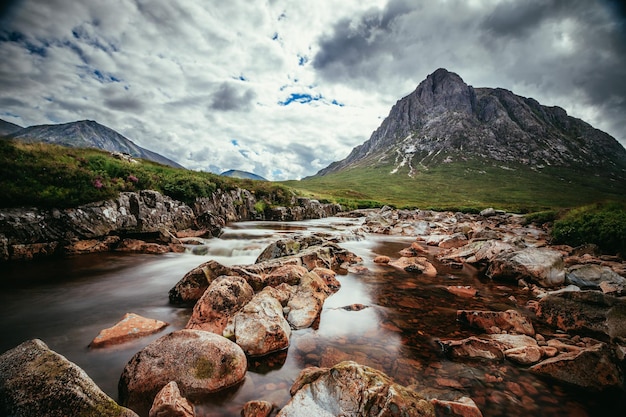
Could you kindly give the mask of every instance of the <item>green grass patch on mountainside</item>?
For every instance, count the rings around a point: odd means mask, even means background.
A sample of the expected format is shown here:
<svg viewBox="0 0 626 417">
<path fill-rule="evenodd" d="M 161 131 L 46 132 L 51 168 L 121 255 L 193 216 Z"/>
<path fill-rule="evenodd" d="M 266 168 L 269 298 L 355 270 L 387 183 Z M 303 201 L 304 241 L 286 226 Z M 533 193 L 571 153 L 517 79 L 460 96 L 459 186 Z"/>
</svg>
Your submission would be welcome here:
<svg viewBox="0 0 626 417">
<path fill-rule="evenodd" d="M 476 160 L 464 162 L 445 163 L 430 167 L 417 169 L 412 178 L 408 174 L 408 168 L 404 167 L 392 175 L 393 166 L 361 167 L 320 177 L 313 177 L 298 181 L 288 181 L 283 183 L 304 195 L 345 204 L 352 208 L 372 206 L 386 204 L 400 208 L 413 208 L 468 211 L 474 211 L 489 207 L 522 213 L 578 206 L 604 200 L 626 201 L 626 179 L 615 177 L 608 179 L 597 172 L 551 167 L 535 170 L 520 164 L 496 165 L 490 162 Z"/>
<path fill-rule="evenodd" d="M 144 189 L 152 189 L 189 204 L 193 203 L 197 197 L 206 197 L 218 189 L 227 191 L 238 187 L 253 191 L 257 198 L 267 200 L 269 204 L 289 205 L 293 195 L 292 191 L 283 185 L 267 182 L 224 177 L 215 174 L 175 168 L 144 160 L 134 163 L 114 158 L 107 152 L 94 149 L 71 148 L 39 143 L 29 144 L 0 139 L 0 207 L 35 206 L 65 208 L 116 197 L 122 191 L 138 191 Z"/>
</svg>

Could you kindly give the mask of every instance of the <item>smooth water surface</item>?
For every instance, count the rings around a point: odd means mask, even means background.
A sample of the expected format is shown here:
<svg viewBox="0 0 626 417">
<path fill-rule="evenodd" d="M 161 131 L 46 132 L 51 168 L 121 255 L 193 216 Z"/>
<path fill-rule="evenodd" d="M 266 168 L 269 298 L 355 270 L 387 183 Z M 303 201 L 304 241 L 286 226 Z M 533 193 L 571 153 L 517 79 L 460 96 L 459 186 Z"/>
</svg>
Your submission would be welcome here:
<svg viewBox="0 0 626 417">
<path fill-rule="evenodd" d="M 210 259 L 229 265 L 254 263 L 257 256 L 271 241 L 295 233 L 325 232 L 345 236 L 341 246 L 360 255 L 367 270 L 338 276 L 342 289 L 327 299 L 319 319 L 312 328 L 293 331 L 289 350 L 259 358 L 250 358 L 247 379 L 237 387 L 219 393 L 196 406 L 197 416 L 239 416 L 244 403 L 251 400 L 267 400 L 281 407 L 289 400 L 289 389 L 301 369 L 310 366 L 330 366 L 342 360 L 353 360 L 383 371 L 400 383 L 437 398 L 451 399 L 466 395 L 474 399 L 485 416 L 558 416 L 615 415 L 624 409 L 624 396 L 604 397 L 566 387 L 535 377 L 525 370 L 507 363 L 451 362 L 443 356 L 437 340 L 451 338 L 459 339 L 475 334 L 456 323 L 456 310 L 461 309 L 503 310 L 525 304 L 529 295 L 515 286 L 492 282 L 480 277 L 471 269 L 456 270 L 435 263 L 440 274 L 435 278 L 427 278 L 373 263 L 376 255 L 399 256 L 398 251 L 410 245 L 412 238 L 372 235 L 356 241 L 360 220 L 333 218 L 294 223 L 244 222 L 230 225 L 221 237 L 204 241 L 205 245 L 189 247 L 189 252 L 184 254 L 142 255 L 107 253 L 2 266 L 0 285 L 0 353 L 28 339 L 40 338 L 52 349 L 79 365 L 110 397 L 117 398 L 117 382 L 127 361 L 140 349 L 162 335 L 184 327 L 191 313 L 191 308 L 178 308 L 168 304 L 168 292 L 187 271 Z M 169 326 L 160 333 L 112 348 L 91 349 L 87 346 L 100 330 L 114 325 L 127 311 L 168 322 Z M 445 288 L 450 285 L 470 285 L 480 290 L 476 297 L 467 299 L 452 295 Z M 343 308 L 355 304 L 367 306 L 355 311 Z"/>
</svg>

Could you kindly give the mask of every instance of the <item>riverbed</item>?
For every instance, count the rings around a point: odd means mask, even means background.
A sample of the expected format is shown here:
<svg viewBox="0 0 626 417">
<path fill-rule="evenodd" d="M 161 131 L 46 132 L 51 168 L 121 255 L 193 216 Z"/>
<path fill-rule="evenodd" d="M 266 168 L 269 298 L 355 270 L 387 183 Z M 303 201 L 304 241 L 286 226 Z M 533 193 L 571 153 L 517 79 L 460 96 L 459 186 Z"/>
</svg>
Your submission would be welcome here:
<svg viewBox="0 0 626 417">
<path fill-rule="evenodd" d="M 291 223 L 269 222 L 245 222 L 228 225 L 221 237 L 204 241 L 202 245 L 189 245 L 187 253 L 156 255 L 107 253 L 2 265 L 0 285 L 0 353 L 28 339 L 37 338 L 81 367 L 107 394 L 116 399 L 118 380 L 126 363 L 141 348 L 166 333 L 185 327 L 192 309 L 172 306 L 168 301 L 168 292 L 185 273 L 203 262 L 213 259 L 225 265 L 251 264 L 270 242 L 293 233 L 331 233 L 341 237 L 341 246 L 363 257 L 363 267 L 337 276 L 342 288 L 326 300 L 322 313 L 312 328 L 293 331 L 289 349 L 266 357 L 249 359 L 249 373 L 243 383 L 196 405 L 197 416 L 239 416 L 244 403 L 251 400 L 267 400 L 281 407 L 289 400 L 289 388 L 302 368 L 310 366 L 331 366 L 342 360 L 353 360 L 385 372 L 399 383 L 439 399 L 454 399 L 464 395 L 472 398 L 485 416 L 570 416 L 613 415 L 623 408 L 624 398 L 585 392 L 536 377 L 524 369 L 509 363 L 453 362 L 445 358 L 438 343 L 438 339 L 460 339 L 476 334 L 456 323 L 456 310 L 461 309 L 504 310 L 525 304 L 531 295 L 514 285 L 491 282 L 470 268 L 456 269 L 434 262 L 440 273 L 433 279 L 372 262 L 378 254 L 397 258 L 400 250 L 410 245 L 414 238 L 356 233 L 362 223 L 359 219 L 332 218 Z M 157 334 L 111 348 L 91 349 L 87 346 L 100 330 L 116 324 L 127 311 L 168 322 L 169 326 Z M 447 286 L 471 286 L 478 289 L 476 297 L 459 297 L 446 290 Z M 431 257 L 437 252 L 431 247 Z"/>
</svg>

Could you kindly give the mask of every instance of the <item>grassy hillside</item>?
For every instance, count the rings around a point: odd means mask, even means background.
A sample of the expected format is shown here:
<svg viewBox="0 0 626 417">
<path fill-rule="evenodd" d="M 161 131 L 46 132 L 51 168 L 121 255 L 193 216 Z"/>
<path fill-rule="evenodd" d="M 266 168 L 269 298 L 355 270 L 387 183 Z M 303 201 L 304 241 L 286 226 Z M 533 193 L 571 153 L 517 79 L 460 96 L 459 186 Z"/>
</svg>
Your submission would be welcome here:
<svg viewBox="0 0 626 417">
<path fill-rule="evenodd" d="M 301 181 L 289 181 L 284 184 L 297 190 L 304 195 L 334 201 L 354 207 L 367 207 L 388 204 L 397 207 L 411 207 L 473 211 L 488 207 L 493 207 L 518 212 L 529 212 L 557 208 L 572 207 L 604 200 L 626 201 L 626 177 L 607 179 L 599 176 L 598 172 L 546 167 L 539 171 L 530 169 L 526 166 L 509 164 L 504 167 L 478 160 L 459 163 L 440 164 L 426 169 L 419 170 L 410 178 L 406 166 L 393 175 L 391 166 L 361 167 L 321 177 L 308 178 Z"/>
<path fill-rule="evenodd" d="M 28 144 L 0 139 L 0 207 L 10 207 L 31 206 L 63 208 L 116 197 L 120 191 L 137 191 L 143 189 L 151 189 L 159 191 L 173 198 L 189 203 L 193 202 L 196 197 L 208 196 L 217 189 L 228 190 L 238 187 L 250 190 L 257 196 L 275 204 L 288 205 L 293 194 L 289 189 L 282 185 L 266 182 L 223 177 L 214 174 L 175 168 L 144 160 L 139 163 L 133 163 L 114 158 L 107 152 L 91 149 L 70 148 L 40 143 Z"/>
</svg>

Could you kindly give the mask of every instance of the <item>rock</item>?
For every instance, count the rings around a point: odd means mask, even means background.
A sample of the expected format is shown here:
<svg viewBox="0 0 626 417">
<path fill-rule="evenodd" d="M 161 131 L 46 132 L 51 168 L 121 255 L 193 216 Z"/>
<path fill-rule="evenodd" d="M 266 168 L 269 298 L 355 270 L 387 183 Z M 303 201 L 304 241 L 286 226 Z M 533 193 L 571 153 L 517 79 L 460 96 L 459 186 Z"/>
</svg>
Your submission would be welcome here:
<svg viewBox="0 0 626 417">
<path fill-rule="evenodd" d="M 62 356 L 51 350 L 41 340 L 36 339 L 27 341 L 0 355 L 0 415 L 19 417 L 41 416 L 60 417 L 80 415 L 89 416 L 138 417 L 133 411 L 120 406 L 97 386 L 82 369 Z"/>
<path fill-rule="evenodd" d="M 477 290 L 476 289 L 469 286 L 447 286 L 446 289 L 450 293 L 460 297 L 468 298 L 472 298 L 476 296 L 477 292 Z"/>
<path fill-rule="evenodd" d="M 265 401 L 248 401 L 243 407 L 242 414 L 241 412 L 242 417 L 269 417 L 274 407 L 272 403 Z"/>
<path fill-rule="evenodd" d="M 622 371 L 616 363 L 611 351 L 607 345 L 602 342 L 592 347 L 584 348 L 577 352 L 565 353 L 552 358 L 547 359 L 531 367 L 530 370 L 535 373 L 548 376 L 555 379 L 582 387 L 589 390 L 598 391 L 610 388 L 623 388 L 624 378 Z"/>
<path fill-rule="evenodd" d="M 392 259 L 388 256 L 380 255 L 378 256 L 376 256 L 373 261 L 374 263 L 383 264 L 388 264 L 391 260 Z"/>
<path fill-rule="evenodd" d="M 322 310 L 323 304 L 326 299 L 332 292 L 321 278 L 317 274 L 310 272 L 305 275 L 301 280 L 300 284 L 295 289 L 293 294 L 287 304 L 289 311 L 287 318 L 290 325 L 296 329 L 308 328 L 317 318 Z"/>
<path fill-rule="evenodd" d="M 125 252 L 130 252 L 152 254 L 159 254 L 166 253 L 172 251 L 168 245 L 163 245 L 155 243 L 149 243 L 141 240 L 135 239 L 131 239 L 127 238 L 122 240 L 115 249 L 116 251 Z"/>
<path fill-rule="evenodd" d="M 568 268 L 566 276 L 566 283 L 575 285 L 583 289 L 599 289 L 602 284 L 603 283 L 619 287 L 626 288 L 626 279 L 607 267 L 594 264 L 585 264 L 583 265 L 576 265 Z"/>
<path fill-rule="evenodd" d="M 500 255 L 503 254 L 512 252 L 518 249 L 512 244 L 498 240 L 491 239 L 493 240 L 484 240 L 474 241 L 462 247 L 447 252 L 438 257 L 443 261 L 448 261 L 465 262 L 473 264 L 480 263 L 490 263 Z"/>
<path fill-rule="evenodd" d="M 504 358 L 504 354 L 500 346 L 496 341 L 486 340 L 475 337 L 474 336 L 461 340 L 440 340 L 439 342 L 446 354 L 453 359 L 461 359 L 498 361 L 502 361 Z"/>
<path fill-rule="evenodd" d="M 112 327 L 102 330 L 92 341 L 89 346 L 93 348 L 98 348 L 120 344 L 138 338 L 159 332 L 169 324 L 159 320 L 146 318 L 134 313 L 126 313 L 122 319 Z"/>
<path fill-rule="evenodd" d="M 565 280 L 565 274 L 563 258 L 561 254 L 554 250 L 543 248 L 531 248 L 533 247 L 510 253 L 505 253 L 501 254 L 494 259 L 487 271 L 487 276 L 494 279 L 510 279 L 517 281 L 521 279 L 534 282 L 544 287 L 552 287 L 562 285 Z"/>
<path fill-rule="evenodd" d="M 270 286 L 259 293 L 230 319 L 228 324 L 224 330 L 224 336 L 231 338 L 250 356 L 259 356 L 286 349 L 290 343 L 291 329 L 283 314 L 283 305 L 274 297 Z"/>
<path fill-rule="evenodd" d="M 388 263 L 389 265 L 399 269 L 414 273 L 421 274 L 427 277 L 436 277 L 437 271 L 433 265 L 424 257 L 402 257 L 394 261 Z"/>
<path fill-rule="evenodd" d="M 315 273 L 321 278 L 331 291 L 333 293 L 339 290 L 342 284 L 337 280 L 336 276 L 336 272 L 330 269 L 326 268 L 314 268 L 311 272 Z"/>
<path fill-rule="evenodd" d="M 116 247 L 120 240 L 120 236 L 108 236 L 102 240 L 97 239 L 81 240 L 72 243 L 64 247 L 64 253 L 67 255 L 76 255 L 80 254 L 104 252 L 111 251 Z"/>
<path fill-rule="evenodd" d="M 487 208 L 481 211 L 480 211 L 479 215 L 485 217 L 491 217 L 496 215 L 496 210 L 493 208 Z"/>
<path fill-rule="evenodd" d="M 298 285 L 301 279 L 308 271 L 305 267 L 298 265 L 284 265 L 272 271 L 264 277 L 264 284 L 275 287 L 282 283 L 286 283 L 290 285 Z"/>
<path fill-rule="evenodd" d="M 437 416 L 464 417 L 483 417 L 482 413 L 473 400 L 468 397 L 462 397 L 454 401 L 450 401 L 434 399 L 430 401 L 435 406 L 435 412 Z"/>
<path fill-rule="evenodd" d="M 263 281 L 262 277 L 256 273 L 250 271 L 243 267 L 234 266 L 230 267 L 225 266 L 214 260 L 210 260 L 187 272 L 169 292 L 169 297 L 170 303 L 177 305 L 194 305 L 202 296 L 213 280 L 222 275 L 229 276 L 240 276 L 246 279 L 249 283 L 259 283 Z M 255 289 L 255 285 L 250 285 Z"/>
<path fill-rule="evenodd" d="M 349 416 L 389 416 L 400 415 L 408 417 L 417 416 L 435 416 L 434 406 L 413 391 L 392 382 L 390 378 L 381 372 L 354 362 L 349 361 L 340 363 L 329 369 L 304 370 L 304 379 L 302 376 L 296 381 L 297 389 L 292 389 L 293 397 L 285 407 L 278 413 L 278 417 L 316 416 L 320 417 Z"/>
<path fill-rule="evenodd" d="M 194 306 L 192 314 L 185 328 L 209 331 L 221 335 L 229 320 L 233 315 L 247 304 L 254 297 L 254 291 L 244 278 L 237 276 L 221 276 L 213 280 L 203 295 Z"/>
<path fill-rule="evenodd" d="M 502 333 L 502 331 L 513 332 L 519 334 L 523 334 L 531 336 L 535 334 L 534 327 L 530 321 L 515 310 L 508 310 L 503 312 L 489 311 L 477 311 L 459 310 L 457 313 L 457 320 L 472 327 L 475 327 L 489 333 Z"/>
<path fill-rule="evenodd" d="M 120 402 L 141 414 L 147 414 L 155 396 L 170 381 L 176 382 L 183 396 L 187 397 L 212 393 L 237 384 L 244 379 L 247 368 L 247 359 L 242 349 L 234 343 L 222 336 L 199 330 L 183 329 L 159 338 L 134 355 L 124 368 L 119 384 L 119 394 Z"/>
<path fill-rule="evenodd" d="M 603 340 L 609 341 L 614 339 L 626 341 L 626 300 L 601 293 L 597 291 L 578 291 L 549 295 L 541 299 L 538 304 L 536 314 L 538 319 L 567 332 L 586 333 Z"/>
<path fill-rule="evenodd" d="M 462 233 L 456 233 L 440 241 L 438 245 L 441 248 L 445 249 L 458 248 L 463 246 L 467 244 L 468 240 L 466 236 Z"/>
<path fill-rule="evenodd" d="M 195 413 L 193 405 L 185 398 L 181 396 L 177 383 L 175 381 L 171 381 L 161 389 L 155 398 L 152 406 L 149 412 L 149 417 L 195 417 Z"/>
</svg>

